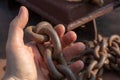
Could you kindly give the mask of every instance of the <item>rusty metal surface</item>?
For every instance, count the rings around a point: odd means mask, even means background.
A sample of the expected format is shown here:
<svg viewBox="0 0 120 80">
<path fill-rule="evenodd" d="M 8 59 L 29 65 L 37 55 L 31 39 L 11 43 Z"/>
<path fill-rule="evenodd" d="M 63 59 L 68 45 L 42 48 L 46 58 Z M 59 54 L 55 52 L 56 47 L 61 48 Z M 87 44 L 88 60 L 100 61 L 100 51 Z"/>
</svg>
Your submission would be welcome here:
<svg viewBox="0 0 120 80">
<path fill-rule="evenodd" d="M 16 0 L 18 1 L 30 8 L 32 10 L 41 15 L 52 22 L 56 24 L 62 23 L 62 24 L 66 25 L 70 24 L 70 23 L 75 21 L 85 16 L 86 16 L 92 12 L 95 11 L 101 7 L 97 7 L 94 5 L 92 5 L 85 3 L 86 4 L 82 3 L 71 3 L 67 2 L 64 0 L 44 0 L 40 1 L 38 0 L 34 1 L 30 0 L 25 1 L 23 0 Z M 116 0 L 104 0 L 105 4 L 102 6 L 105 6 L 110 3 Z M 47 5 L 47 7 L 46 7 L 43 5 Z M 48 9 L 48 7 L 50 8 L 52 9 Z M 54 12 L 55 11 L 57 12 Z M 76 15 L 77 14 L 79 15 Z"/>
<path fill-rule="evenodd" d="M 22 0 L 19 0 L 17 1 L 25 5 L 40 15 L 44 17 L 55 24 L 57 24 L 61 23 L 65 25 L 66 25 L 67 32 L 68 31 L 73 30 L 86 24 L 91 21 L 95 21 L 93 20 L 108 13 L 112 11 L 116 6 L 120 4 L 120 1 L 116 0 L 94 0 L 90 1 L 82 0 L 82 2 L 67 2 L 64 0 L 56 0 L 58 1 L 51 0 L 37 1 L 35 2 L 30 0 L 26 1 Z M 98 5 L 97 1 L 98 2 L 104 2 L 104 5 L 98 6 L 97 6 L 94 4 L 91 4 L 91 2 L 96 2 L 96 5 L 97 3 Z M 98 31 L 94 31 L 97 29 L 95 27 L 93 22 L 93 26 L 89 26 L 92 28 L 95 28 L 91 33 L 93 34 Z M 85 33 L 81 34 L 85 36 L 88 35 L 91 36 L 91 35 L 90 35 L 89 35 L 90 33 L 84 34 Z M 92 38 L 94 39 L 96 38 L 96 34 L 94 35 L 92 35 L 93 36 L 95 36 Z M 87 30 L 88 28 L 88 32 L 90 32 L 88 27 L 87 29 L 86 27 Z M 43 6 L 46 5 L 47 5 L 47 7 Z M 46 8 L 49 7 L 50 9 Z"/>
<path fill-rule="evenodd" d="M 97 10 L 92 12 L 92 13 L 89 14 L 84 17 L 80 18 L 81 19 L 76 20 L 73 22 L 69 24 L 68 25 L 67 30 L 69 31 L 74 29 L 80 26 L 81 26 L 86 23 L 90 22 L 92 20 L 104 15 L 110 12 L 114 9 L 115 3 L 110 3 L 112 4 L 108 4 L 108 5 Z"/>
<path fill-rule="evenodd" d="M 67 0 L 65 1 L 72 2 L 78 2 L 89 3 L 99 6 L 99 7 L 104 5 L 104 0 Z"/>
</svg>

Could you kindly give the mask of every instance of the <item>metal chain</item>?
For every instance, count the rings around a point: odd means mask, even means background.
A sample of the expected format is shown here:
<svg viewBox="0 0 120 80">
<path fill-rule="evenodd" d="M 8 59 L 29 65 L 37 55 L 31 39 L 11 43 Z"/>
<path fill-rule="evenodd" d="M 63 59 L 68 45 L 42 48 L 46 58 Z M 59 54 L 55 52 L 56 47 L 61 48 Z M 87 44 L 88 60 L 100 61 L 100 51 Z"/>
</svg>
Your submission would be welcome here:
<svg viewBox="0 0 120 80">
<path fill-rule="evenodd" d="M 40 22 L 36 27 L 32 26 L 30 26 L 25 29 L 25 33 L 31 40 L 36 41 L 37 45 L 38 48 L 42 56 L 43 57 L 46 64 L 50 73 L 51 79 L 54 80 L 102 80 L 102 78 L 101 77 L 104 71 L 104 69 L 113 70 L 114 70 L 119 73 L 120 73 L 120 36 L 118 35 L 113 35 L 109 38 L 107 37 L 103 37 L 100 35 L 98 35 L 97 40 L 91 41 L 82 41 L 84 42 L 86 46 L 86 50 L 78 56 L 73 58 L 70 63 L 71 63 L 77 60 L 81 60 L 84 62 L 85 66 L 83 70 L 77 74 L 73 74 L 73 73 L 69 67 L 68 63 L 70 62 L 66 62 L 63 56 L 62 51 L 61 44 L 56 32 L 53 28 L 52 25 L 46 22 Z M 52 46 L 47 46 L 46 47 L 45 42 L 49 42 L 47 41 L 52 41 Z M 54 64 L 54 61 L 58 62 L 56 63 L 58 64 Z"/>
<path fill-rule="evenodd" d="M 32 40 L 37 42 L 37 46 L 42 56 L 43 57 L 46 64 L 48 68 L 50 75 L 52 79 L 53 80 L 64 80 L 65 78 L 69 80 L 76 80 L 76 78 L 72 71 L 71 70 L 68 66 L 66 61 L 65 60 L 63 56 L 61 44 L 58 36 L 56 32 L 53 28 L 52 25 L 47 22 L 41 22 L 36 25 L 38 26 L 30 26 L 25 29 L 25 34 Z M 47 41 L 52 41 L 51 44 L 52 42 L 52 46 L 45 45 L 45 42 L 49 42 Z M 56 63 L 58 64 L 54 64 L 54 61 L 58 62 Z"/>
<path fill-rule="evenodd" d="M 101 77 L 104 71 L 104 69 L 113 70 L 114 70 L 120 74 L 120 36 L 118 35 L 113 35 L 109 38 L 103 37 L 100 35 L 99 34 L 97 40 L 91 41 L 83 41 L 86 45 L 87 47 L 85 51 L 81 54 L 80 55 L 80 56 L 73 58 L 72 61 L 75 61 L 79 59 L 83 60 L 84 64 L 85 62 L 85 67 L 82 72 L 79 73 L 81 77 L 80 80 L 102 80 L 102 78 Z"/>
</svg>

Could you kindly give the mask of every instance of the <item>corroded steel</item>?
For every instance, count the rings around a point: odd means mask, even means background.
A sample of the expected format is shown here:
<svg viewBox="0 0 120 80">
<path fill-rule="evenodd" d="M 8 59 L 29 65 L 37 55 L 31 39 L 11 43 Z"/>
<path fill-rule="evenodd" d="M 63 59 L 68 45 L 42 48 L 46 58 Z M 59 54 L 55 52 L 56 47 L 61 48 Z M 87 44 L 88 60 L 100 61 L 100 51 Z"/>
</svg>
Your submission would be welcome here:
<svg viewBox="0 0 120 80">
<path fill-rule="evenodd" d="M 37 46 L 44 59 L 50 73 L 50 76 L 55 80 L 65 80 L 63 79 L 72 80 L 102 80 L 102 78 L 101 77 L 104 71 L 104 69 L 113 70 L 114 70 L 119 73 L 120 73 L 120 36 L 118 35 L 112 35 L 110 38 L 106 37 L 102 37 L 99 33 L 97 36 L 95 40 L 91 41 L 82 41 L 84 42 L 86 46 L 86 50 L 78 56 L 73 58 L 70 63 L 73 63 L 74 61 L 81 60 L 84 62 L 85 66 L 83 70 L 78 73 L 80 74 L 74 74 L 68 66 L 69 66 L 68 62 L 66 62 L 64 58 L 62 53 L 61 44 L 56 32 L 55 31 L 52 26 L 52 25 L 46 22 L 40 22 L 36 27 L 32 28 L 29 26 L 25 31 L 27 36 L 31 37 L 36 39 L 31 39 L 37 42 Z M 46 46 L 45 43 L 46 42 L 50 41 L 51 39 L 52 43 L 53 46 Z M 43 37 L 47 39 L 41 40 L 39 41 L 40 37 L 35 35 L 35 34 L 45 36 Z M 54 62 L 55 61 L 59 64 L 54 64 Z M 31 29 L 29 29 L 30 27 Z M 43 39 L 42 37 L 41 39 Z M 48 37 L 45 37 L 46 36 Z M 36 40 L 37 39 L 39 40 Z"/>
<path fill-rule="evenodd" d="M 92 3 L 98 6 L 103 6 L 104 2 L 104 0 L 67 0 L 65 1 L 74 2 L 85 2 Z"/>
<path fill-rule="evenodd" d="M 113 70 L 117 72 L 118 73 L 120 73 L 120 43 L 119 45 L 120 40 L 120 36 L 118 35 L 113 35 L 109 38 L 107 37 L 103 37 L 100 35 L 99 34 L 97 40 L 90 42 L 92 41 L 86 41 L 88 42 L 84 41 L 84 42 L 88 47 L 86 50 L 88 50 L 88 51 L 85 51 L 84 54 L 88 54 L 90 55 L 82 55 L 78 58 L 78 56 L 76 59 L 80 59 L 84 61 L 85 65 L 86 65 L 84 69 L 81 73 L 82 77 L 81 76 L 81 80 L 100 80 L 98 79 L 102 80 L 101 75 L 102 75 L 104 71 L 103 69 Z M 92 50 L 94 51 L 89 52 L 89 50 L 91 49 Z M 87 61 L 89 58 L 89 62 Z M 88 53 L 92 53 L 90 54 Z M 91 48 L 89 49 L 88 48 Z"/>
<path fill-rule="evenodd" d="M 44 59 L 50 73 L 50 76 L 55 80 L 64 80 L 62 79 L 67 78 L 69 80 L 76 80 L 76 78 L 72 71 L 71 70 L 68 66 L 66 61 L 65 60 L 63 56 L 61 45 L 59 38 L 56 32 L 53 28 L 52 25 L 47 22 L 40 22 L 35 28 L 31 27 L 32 26 L 27 27 L 25 31 L 26 35 L 30 37 L 31 35 L 31 38 L 29 38 L 37 42 L 37 46 Z M 52 42 L 53 47 L 51 46 L 45 45 L 45 42 L 47 42 L 51 40 Z M 53 60 L 57 62 L 59 64 L 55 65 L 53 61 Z M 48 37 L 44 37 L 44 38 L 40 36 L 48 36 Z M 41 39 L 43 40 L 38 40 Z M 47 38 L 49 37 L 49 39 Z M 34 38 L 36 39 L 33 39 Z"/>
</svg>

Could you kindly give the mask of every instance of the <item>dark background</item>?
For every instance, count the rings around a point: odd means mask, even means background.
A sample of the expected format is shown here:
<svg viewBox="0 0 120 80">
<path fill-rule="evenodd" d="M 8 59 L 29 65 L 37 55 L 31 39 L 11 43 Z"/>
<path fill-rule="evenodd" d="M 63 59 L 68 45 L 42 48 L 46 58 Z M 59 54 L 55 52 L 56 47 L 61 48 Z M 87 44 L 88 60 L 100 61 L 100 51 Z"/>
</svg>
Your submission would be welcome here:
<svg viewBox="0 0 120 80">
<path fill-rule="evenodd" d="M 1 76 L 2 77 L 4 72 L 3 71 L 1 67 L 5 65 L 5 63 L 3 62 L 5 59 L 5 46 L 7 38 L 9 26 L 10 21 L 17 15 L 19 8 L 19 4 L 14 5 L 10 6 L 10 2 L 8 6 L 8 1 L 6 0 L 0 0 L 0 80 L 1 80 Z M 119 34 L 120 36 L 120 8 L 117 8 L 117 9 L 111 12 L 110 13 L 103 16 L 97 19 L 98 32 L 103 35 L 105 36 L 109 36 L 113 34 Z M 29 10 L 30 16 L 29 22 L 28 25 L 34 25 L 38 23 L 39 21 L 43 20 L 40 16 Z"/>
</svg>

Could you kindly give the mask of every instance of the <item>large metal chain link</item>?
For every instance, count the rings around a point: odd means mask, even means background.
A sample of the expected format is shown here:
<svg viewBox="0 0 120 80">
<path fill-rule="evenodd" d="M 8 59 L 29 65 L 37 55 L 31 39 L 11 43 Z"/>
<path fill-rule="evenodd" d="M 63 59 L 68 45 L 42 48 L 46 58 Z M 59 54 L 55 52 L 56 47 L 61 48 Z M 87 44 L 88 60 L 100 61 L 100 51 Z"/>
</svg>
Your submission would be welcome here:
<svg viewBox="0 0 120 80">
<path fill-rule="evenodd" d="M 42 55 L 47 66 L 50 73 L 50 75 L 52 79 L 53 80 L 62 80 L 66 78 L 69 80 L 76 80 L 76 78 L 72 71 L 71 70 L 68 66 L 66 61 L 65 60 L 63 56 L 61 44 L 58 36 L 56 32 L 53 28 L 52 25 L 47 22 L 39 22 L 41 23 L 37 24 L 37 26 L 33 27 L 35 26 L 30 26 L 26 28 L 25 33 L 30 39 L 37 42 L 37 46 L 39 50 Z M 45 42 L 49 42 L 47 41 L 52 41 L 52 46 L 49 46 L 45 45 Z M 55 66 L 54 61 L 58 62 L 57 63 Z"/>
</svg>

